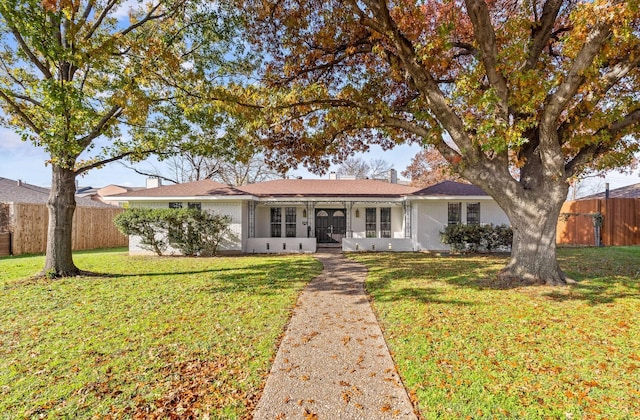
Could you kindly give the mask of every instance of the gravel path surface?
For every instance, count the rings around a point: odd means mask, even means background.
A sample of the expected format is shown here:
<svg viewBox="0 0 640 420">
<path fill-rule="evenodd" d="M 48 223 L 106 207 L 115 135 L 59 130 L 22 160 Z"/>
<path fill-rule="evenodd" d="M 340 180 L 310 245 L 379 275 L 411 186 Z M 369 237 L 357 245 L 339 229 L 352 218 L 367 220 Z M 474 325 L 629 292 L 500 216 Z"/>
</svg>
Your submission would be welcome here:
<svg viewBox="0 0 640 420">
<path fill-rule="evenodd" d="M 364 290 L 364 282 L 367 272 L 364 266 L 335 253 L 320 253 L 315 256 L 325 265 L 323 272 L 308 284 L 298 300 L 294 313 L 278 351 L 262 396 L 253 414 L 255 419 L 417 419 L 406 391 L 400 380 L 383 337 Z"/>
</svg>

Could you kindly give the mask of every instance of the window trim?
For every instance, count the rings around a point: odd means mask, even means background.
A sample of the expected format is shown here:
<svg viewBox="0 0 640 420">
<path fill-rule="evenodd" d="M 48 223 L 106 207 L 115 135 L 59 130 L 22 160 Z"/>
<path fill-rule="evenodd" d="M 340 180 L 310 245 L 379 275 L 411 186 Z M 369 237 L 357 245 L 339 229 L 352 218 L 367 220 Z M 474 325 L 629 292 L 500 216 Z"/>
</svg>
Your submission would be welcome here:
<svg viewBox="0 0 640 420">
<path fill-rule="evenodd" d="M 380 210 L 380 238 L 391 238 L 391 227 L 392 211 L 391 207 L 381 207 Z M 385 220 L 385 216 L 388 216 L 388 220 Z"/>
<path fill-rule="evenodd" d="M 466 219 L 467 225 L 480 225 L 481 217 L 481 207 L 480 202 L 468 202 L 466 208 L 467 212 Z M 470 217 L 468 216 L 471 214 L 476 214 L 477 220 L 473 221 L 470 221 Z M 470 206 L 477 206 L 477 211 L 474 211 L 476 210 L 470 212 Z"/>
<path fill-rule="evenodd" d="M 295 207 L 285 207 L 285 237 L 296 237 L 296 230 L 297 208 Z"/>
<path fill-rule="evenodd" d="M 282 237 L 282 209 L 278 207 L 271 207 L 270 210 L 270 237 Z"/>
<path fill-rule="evenodd" d="M 377 208 L 367 207 L 365 210 L 365 238 L 378 238 L 377 225 Z"/>
<path fill-rule="evenodd" d="M 448 210 L 447 223 L 448 225 L 452 225 L 461 224 L 462 222 L 462 203 L 460 202 L 448 202 Z M 458 217 L 452 218 L 452 210 L 454 209 L 457 208 L 456 215 Z"/>
</svg>

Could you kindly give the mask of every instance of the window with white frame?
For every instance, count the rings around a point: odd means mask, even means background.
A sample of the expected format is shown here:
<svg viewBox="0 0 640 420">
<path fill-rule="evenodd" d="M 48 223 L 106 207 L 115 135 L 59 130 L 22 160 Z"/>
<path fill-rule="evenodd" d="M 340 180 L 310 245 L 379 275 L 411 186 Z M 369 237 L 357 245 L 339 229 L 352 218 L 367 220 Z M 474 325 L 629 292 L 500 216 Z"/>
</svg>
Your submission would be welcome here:
<svg viewBox="0 0 640 420">
<path fill-rule="evenodd" d="M 366 208 L 365 213 L 365 229 L 367 238 L 377 238 L 376 213 L 377 208 Z"/>
<path fill-rule="evenodd" d="M 384 208 L 380 208 L 380 236 L 383 238 L 391 238 L 391 208 L 388 207 Z"/>
<path fill-rule="evenodd" d="M 477 203 L 467 203 L 467 224 L 470 225 L 476 225 L 480 224 L 480 204 L 479 202 Z"/>
<path fill-rule="evenodd" d="M 183 208 L 183 203 L 181 202 L 169 202 L 169 208 L 174 209 L 179 209 Z"/>
<path fill-rule="evenodd" d="M 188 208 L 190 209 L 194 209 L 201 210 L 202 208 L 202 206 L 200 202 L 189 202 L 188 204 Z"/>
<path fill-rule="evenodd" d="M 460 202 L 456 203 L 450 203 L 452 202 L 448 203 L 448 224 L 451 225 L 460 224 L 462 220 L 461 217 L 461 209 L 462 207 Z"/>
<path fill-rule="evenodd" d="M 286 237 L 296 237 L 296 207 L 285 207 L 285 233 Z"/>
<path fill-rule="evenodd" d="M 281 233 L 282 228 L 281 223 L 282 221 L 281 208 L 270 208 L 271 214 L 270 220 L 271 224 L 271 237 L 282 237 L 282 231 Z"/>
</svg>

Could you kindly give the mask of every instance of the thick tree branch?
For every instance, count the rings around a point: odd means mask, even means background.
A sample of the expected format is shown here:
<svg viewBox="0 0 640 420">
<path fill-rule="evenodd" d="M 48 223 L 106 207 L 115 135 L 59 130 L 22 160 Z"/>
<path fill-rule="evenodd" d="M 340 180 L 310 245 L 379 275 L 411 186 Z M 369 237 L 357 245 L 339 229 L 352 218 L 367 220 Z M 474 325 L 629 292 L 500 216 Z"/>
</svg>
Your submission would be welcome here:
<svg viewBox="0 0 640 420">
<path fill-rule="evenodd" d="M 473 160 L 480 158 L 467 133 L 461 120 L 449 106 L 446 98 L 431 74 L 425 70 L 416 54 L 411 41 L 404 36 L 398 28 L 390 15 L 388 7 L 384 0 L 366 0 L 365 3 L 371 8 L 376 18 L 375 22 L 369 18 L 360 18 L 363 23 L 373 29 L 377 27 L 383 29 L 381 33 L 388 36 L 396 49 L 395 53 L 402 62 L 405 69 L 411 78 L 413 85 L 424 97 L 429 107 L 446 129 L 453 141 L 460 150 L 465 150 Z M 367 15 L 362 11 L 363 16 Z"/>
<path fill-rule="evenodd" d="M 569 161 L 565 164 L 565 170 L 568 176 L 573 176 L 579 173 L 584 166 L 590 163 L 600 155 L 610 150 L 610 146 L 599 143 L 594 143 L 584 147 Z M 610 138 L 619 136 L 621 132 L 634 125 L 640 124 L 640 109 L 636 109 L 607 127 L 600 128 L 594 135 L 596 137 L 603 135 Z"/>
<path fill-rule="evenodd" d="M 531 46 L 528 53 L 525 65 L 525 70 L 530 70 L 535 69 L 538 60 L 542 52 L 552 36 L 554 25 L 563 2 L 562 0 L 547 0 L 543 6 L 542 15 L 538 21 L 537 18 L 532 29 L 532 33 Z"/>
<path fill-rule="evenodd" d="M 568 131 L 571 125 L 571 121 L 587 118 L 600 101 L 602 101 L 608 91 L 614 87 L 620 80 L 628 75 L 630 71 L 636 68 L 640 65 L 640 47 L 637 47 L 620 62 L 614 65 L 600 80 L 599 86 L 596 91 L 591 91 L 570 111 L 569 116 L 562 124 L 559 129 L 559 139 L 563 145 L 570 137 Z"/>
<path fill-rule="evenodd" d="M 0 97 L 6 101 L 11 107 L 20 117 L 36 134 L 41 135 L 42 129 L 36 125 L 26 113 L 22 110 L 20 106 L 13 101 L 10 96 L 7 95 L 4 91 L 0 90 Z"/>
<path fill-rule="evenodd" d="M 87 33 L 85 34 L 84 39 L 86 41 L 90 39 L 101 25 L 103 21 L 108 15 L 111 10 L 118 4 L 118 0 L 109 0 L 102 11 L 100 13 L 93 24 L 89 29 Z M 91 12 L 91 8 L 89 6 L 85 12 L 87 15 Z"/>
<path fill-rule="evenodd" d="M 75 174 L 79 175 L 93 169 L 124 158 L 131 155 L 136 154 L 142 155 L 146 156 L 156 152 L 156 150 L 152 149 L 137 151 L 128 151 L 115 156 L 98 161 L 92 162 L 90 164 L 78 167 L 74 169 Z"/>
<path fill-rule="evenodd" d="M 465 0 L 467 11 L 473 25 L 474 32 L 474 36 L 482 53 L 481 58 L 489 81 L 499 99 L 499 105 L 501 110 L 500 117 L 504 122 L 508 122 L 508 100 L 509 92 L 506 80 L 499 70 L 497 59 L 498 53 L 495 32 L 491 20 L 487 4 L 484 0 Z"/>
<path fill-rule="evenodd" d="M 562 82 L 555 92 L 548 96 L 545 102 L 545 110 L 542 119 L 542 124 L 551 127 L 555 125 L 560 114 L 566 107 L 584 81 L 585 78 L 584 73 L 592 63 L 604 43 L 611 33 L 609 26 L 603 23 L 595 27 L 591 33 L 589 34 L 585 43 L 575 59 L 571 68 Z"/>
<path fill-rule="evenodd" d="M 22 37 L 22 36 L 16 28 L 12 26 L 10 26 L 11 31 L 13 35 L 21 49 L 27 56 L 32 63 L 37 67 L 46 79 L 54 78 L 48 67 L 42 62 L 38 58 L 31 50 Z"/>
<path fill-rule="evenodd" d="M 579 88 L 584 82 L 585 78 L 584 73 L 592 64 L 594 59 L 611 33 L 609 26 L 603 23 L 599 23 L 588 36 L 585 43 L 575 59 L 571 68 L 563 81 L 558 87 L 556 91 L 547 97 L 543 113 L 540 120 L 539 131 L 540 140 L 539 151 L 541 157 L 543 174 L 546 178 L 551 179 L 565 176 L 565 167 L 558 130 L 558 122 L 560 115 L 575 95 Z"/>
<path fill-rule="evenodd" d="M 78 143 L 85 148 L 96 138 L 100 135 L 107 124 L 111 121 L 118 118 L 121 114 L 123 110 L 120 106 L 114 105 L 101 119 L 95 126 L 90 133 L 83 137 L 78 140 Z"/>
</svg>

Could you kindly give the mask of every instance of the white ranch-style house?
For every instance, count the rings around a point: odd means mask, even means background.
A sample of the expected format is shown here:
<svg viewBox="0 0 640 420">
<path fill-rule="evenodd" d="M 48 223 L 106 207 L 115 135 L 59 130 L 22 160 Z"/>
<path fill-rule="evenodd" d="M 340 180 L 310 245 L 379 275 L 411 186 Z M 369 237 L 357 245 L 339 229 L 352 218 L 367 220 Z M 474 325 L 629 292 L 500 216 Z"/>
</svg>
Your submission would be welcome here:
<svg viewBox="0 0 640 420">
<path fill-rule="evenodd" d="M 343 251 L 405 251 L 448 250 L 449 246 L 440 242 L 440 233 L 447 224 L 509 224 L 507 216 L 491 197 L 476 186 L 448 181 L 423 189 L 397 184 L 393 176 L 390 182 L 377 180 L 332 179 L 281 179 L 234 187 L 209 180 L 149 188 L 106 197 L 105 200 L 114 200 L 132 207 L 179 208 L 193 207 L 231 216 L 230 238 L 219 251 L 241 253 L 315 253 L 319 247 L 341 247 Z M 148 253 L 138 246 L 137 238 L 130 237 L 129 248 L 131 254 Z"/>
</svg>

